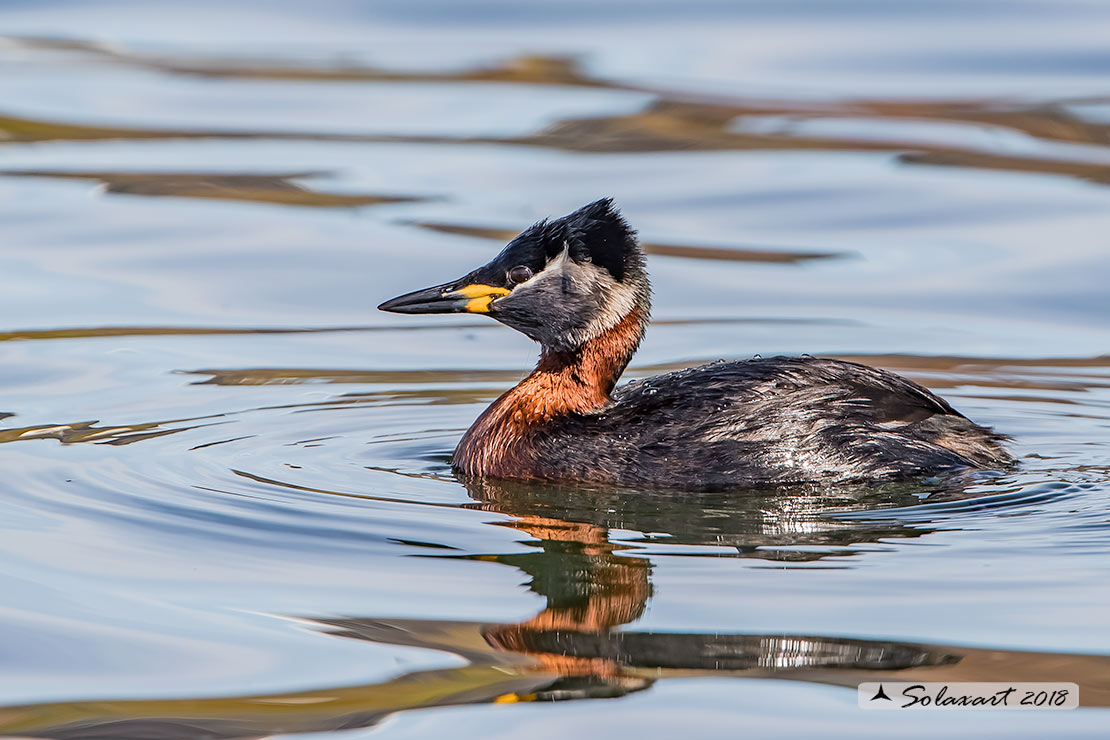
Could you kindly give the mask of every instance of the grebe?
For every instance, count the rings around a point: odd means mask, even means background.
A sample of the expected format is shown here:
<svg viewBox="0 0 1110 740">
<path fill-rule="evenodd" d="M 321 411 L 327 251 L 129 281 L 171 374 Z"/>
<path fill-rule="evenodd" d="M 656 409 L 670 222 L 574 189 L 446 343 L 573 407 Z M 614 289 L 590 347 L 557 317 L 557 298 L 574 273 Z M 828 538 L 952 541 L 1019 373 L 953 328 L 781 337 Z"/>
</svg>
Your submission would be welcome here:
<svg viewBox="0 0 1110 740">
<path fill-rule="evenodd" d="M 602 199 L 559 219 L 540 221 L 517 236 L 492 261 L 457 280 L 394 298 L 378 306 L 381 310 L 408 314 L 483 313 L 537 341 L 543 349 L 537 366 L 526 378 L 491 404 L 460 439 L 452 465 L 463 476 L 587 482 L 632 486 L 709 490 L 801 483 L 912 479 L 961 469 L 1000 468 L 1013 462 L 1001 444 L 1005 437 L 970 421 L 943 400 L 912 381 L 882 370 L 850 362 L 810 357 L 780 357 L 704 365 L 614 387 L 642 339 L 649 320 L 650 290 L 644 257 L 634 233 L 609 199 Z"/>
</svg>

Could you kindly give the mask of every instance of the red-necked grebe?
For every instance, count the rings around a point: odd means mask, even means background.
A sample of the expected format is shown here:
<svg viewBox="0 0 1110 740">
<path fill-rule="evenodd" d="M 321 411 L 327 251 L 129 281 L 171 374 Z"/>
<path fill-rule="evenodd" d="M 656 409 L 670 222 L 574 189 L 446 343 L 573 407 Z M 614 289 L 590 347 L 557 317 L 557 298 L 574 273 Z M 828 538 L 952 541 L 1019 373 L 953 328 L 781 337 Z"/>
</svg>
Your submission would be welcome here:
<svg viewBox="0 0 1110 740">
<path fill-rule="evenodd" d="M 1004 437 L 967 419 L 942 399 L 912 381 L 882 370 L 850 362 L 810 357 L 780 357 L 704 365 L 614 387 L 642 339 L 649 320 L 650 288 L 643 254 L 632 230 L 607 198 L 559 219 L 538 222 L 515 238 L 492 261 L 460 279 L 392 299 L 378 307 L 385 311 L 416 314 L 465 312 L 485 314 L 541 343 L 542 351 L 536 370 L 489 406 L 464 435 L 454 454 L 453 467 L 466 476 L 577 481 L 634 486 L 708 490 L 810 482 L 880 481 L 918 478 L 964 469 L 1004 467 L 1013 461 L 1001 445 Z"/>
</svg>

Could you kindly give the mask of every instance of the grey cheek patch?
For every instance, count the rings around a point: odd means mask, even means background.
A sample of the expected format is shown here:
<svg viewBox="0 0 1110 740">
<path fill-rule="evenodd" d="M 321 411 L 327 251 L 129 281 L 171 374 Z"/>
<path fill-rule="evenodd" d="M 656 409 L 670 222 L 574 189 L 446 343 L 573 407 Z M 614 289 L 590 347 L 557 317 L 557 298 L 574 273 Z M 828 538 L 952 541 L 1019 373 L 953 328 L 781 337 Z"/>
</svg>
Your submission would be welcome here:
<svg viewBox="0 0 1110 740">
<path fill-rule="evenodd" d="M 549 261 L 546 267 L 532 278 L 516 287 L 510 295 L 499 300 L 500 310 L 495 318 L 549 347 L 567 349 L 581 346 L 616 325 L 628 315 L 637 301 L 634 287 L 617 282 L 606 270 L 592 263 L 580 264 L 569 258 L 569 251 L 565 250 Z"/>
</svg>

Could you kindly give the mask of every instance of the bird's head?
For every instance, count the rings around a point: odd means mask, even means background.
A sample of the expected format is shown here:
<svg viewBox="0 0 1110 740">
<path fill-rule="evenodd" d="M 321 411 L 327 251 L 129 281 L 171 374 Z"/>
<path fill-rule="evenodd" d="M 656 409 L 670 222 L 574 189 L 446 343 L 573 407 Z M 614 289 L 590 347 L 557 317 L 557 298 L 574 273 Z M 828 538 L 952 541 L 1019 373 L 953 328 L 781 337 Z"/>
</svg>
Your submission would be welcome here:
<svg viewBox="0 0 1110 740">
<path fill-rule="evenodd" d="M 383 311 L 414 314 L 465 313 L 485 314 L 541 343 L 544 347 L 558 351 L 574 350 L 612 328 L 638 308 L 645 323 L 650 306 L 650 289 L 643 255 L 634 233 L 608 198 L 585 206 L 565 217 L 538 222 L 513 239 L 493 260 L 456 280 L 396 297 L 378 306 Z"/>
</svg>

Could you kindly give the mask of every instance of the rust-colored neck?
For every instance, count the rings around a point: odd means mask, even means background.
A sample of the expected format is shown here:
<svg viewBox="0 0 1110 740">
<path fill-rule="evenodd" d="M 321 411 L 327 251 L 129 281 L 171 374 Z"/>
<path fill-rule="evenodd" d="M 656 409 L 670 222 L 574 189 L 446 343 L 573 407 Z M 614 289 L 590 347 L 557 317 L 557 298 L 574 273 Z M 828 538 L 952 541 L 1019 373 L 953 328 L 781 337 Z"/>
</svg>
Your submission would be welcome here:
<svg viewBox="0 0 1110 740">
<path fill-rule="evenodd" d="M 463 436 L 455 453 L 453 466 L 463 474 L 487 477 L 544 477 L 527 448 L 529 435 L 556 417 L 596 410 L 609 403 L 612 389 L 629 362 L 641 339 L 646 325 L 646 311 L 635 307 L 620 323 L 573 351 L 555 351 L 545 347 L 535 370 L 517 385 L 490 405 Z"/>
</svg>

